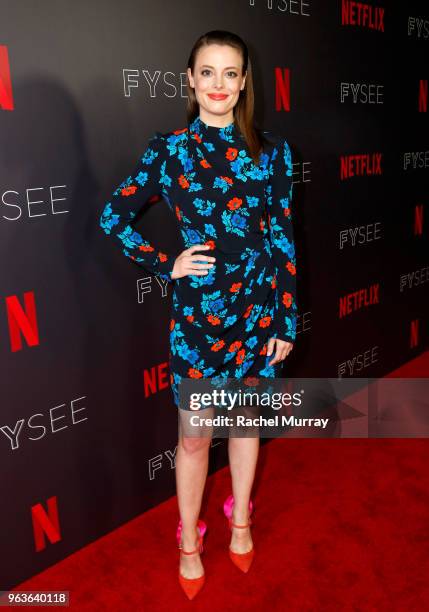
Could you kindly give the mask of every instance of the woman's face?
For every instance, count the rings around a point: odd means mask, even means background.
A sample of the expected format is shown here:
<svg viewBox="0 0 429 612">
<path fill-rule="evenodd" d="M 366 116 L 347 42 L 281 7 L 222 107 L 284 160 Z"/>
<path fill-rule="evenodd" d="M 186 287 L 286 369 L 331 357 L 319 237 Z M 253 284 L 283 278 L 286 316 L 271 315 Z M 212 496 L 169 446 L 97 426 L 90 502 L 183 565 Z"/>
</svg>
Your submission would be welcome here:
<svg viewBox="0 0 429 612">
<path fill-rule="evenodd" d="M 201 118 L 208 123 L 212 122 L 217 125 L 225 125 L 233 120 L 233 109 L 239 98 L 240 90 L 244 88 L 246 76 L 242 76 L 242 57 L 238 50 L 228 45 L 211 44 L 201 48 L 197 53 L 193 76 L 189 67 L 187 71 L 190 85 L 194 89 L 197 101 L 200 107 Z"/>
</svg>

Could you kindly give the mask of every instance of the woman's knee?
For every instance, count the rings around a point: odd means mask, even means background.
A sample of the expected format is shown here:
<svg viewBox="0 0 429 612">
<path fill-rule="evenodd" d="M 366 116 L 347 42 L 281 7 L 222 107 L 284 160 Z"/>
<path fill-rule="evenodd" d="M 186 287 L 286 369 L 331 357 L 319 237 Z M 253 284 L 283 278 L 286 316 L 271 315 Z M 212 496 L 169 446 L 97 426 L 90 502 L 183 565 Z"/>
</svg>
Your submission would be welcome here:
<svg viewBox="0 0 429 612">
<path fill-rule="evenodd" d="M 179 441 L 184 451 L 188 454 L 193 454 L 200 453 L 208 451 L 211 441 L 211 437 L 191 437 L 181 436 Z"/>
</svg>

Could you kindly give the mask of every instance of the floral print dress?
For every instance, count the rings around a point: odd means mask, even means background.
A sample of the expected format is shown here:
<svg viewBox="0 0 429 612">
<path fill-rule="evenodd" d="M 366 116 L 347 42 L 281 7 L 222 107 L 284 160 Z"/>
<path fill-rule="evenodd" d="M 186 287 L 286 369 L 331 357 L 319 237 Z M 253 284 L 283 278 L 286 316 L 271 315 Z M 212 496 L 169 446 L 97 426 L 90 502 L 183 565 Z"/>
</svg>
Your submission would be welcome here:
<svg viewBox="0 0 429 612">
<path fill-rule="evenodd" d="M 115 242 L 124 254 L 140 266 L 171 284 L 173 289 L 170 323 L 170 379 L 175 405 L 179 405 L 179 384 L 182 379 L 216 378 L 279 377 L 283 363 L 269 365 L 275 354 L 267 356 L 267 343 L 272 336 L 294 343 L 296 336 L 297 305 L 296 296 L 296 265 L 291 206 L 292 192 L 292 167 L 291 150 L 285 138 L 263 132 L 269 143 L 265 145 L 258 166 L 253 162 L 244 139 L 234 122 L 222 128 L 208 125 L 197 116 L 187 127 L 166 133 L 155 132 L 133 171 L 118 187 L 105 205 L 100 220 L 100 226 Z M 201 249 L 200 253 L 216 257 L 215 265 L 204 276 L 188 275 L 175 280 L 171 278 L 175 257 L 161 251 L 133 228 L 132 221 L 146 200 L 157 195 L 164 198 L 176 217 L 185 248 L 198 244 L 210 245 L 210 249 Z"/>
</svg>

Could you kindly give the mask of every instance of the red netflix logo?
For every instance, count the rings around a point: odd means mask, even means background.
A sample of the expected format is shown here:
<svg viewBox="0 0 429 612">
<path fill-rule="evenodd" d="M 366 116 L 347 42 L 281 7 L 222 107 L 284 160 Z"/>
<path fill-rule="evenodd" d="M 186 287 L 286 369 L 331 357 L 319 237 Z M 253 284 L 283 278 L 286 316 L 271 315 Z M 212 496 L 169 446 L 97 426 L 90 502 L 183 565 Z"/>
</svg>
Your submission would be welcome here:
<svg viewBox="0 0 429 612">
<path fill-rule="evenodd" d="M 384 15 L 385 11 L 384 7 L 374 6 L 359 1 L 351 0 L 342 0 L 341 15 L 341 21 L 342 25 L 357 26 L 384 32 Z"/>
<path fill-rule="evenodd" d="M 419 319 L 414 319 L 416 320 L 411 321 L 410 328 L 410 345 L 409 343 L 410 348 L 414 348 L 418 346 L 419 344 Z"/>
<path fill-rule="evenodd" d="M 367 154 L 357 154 L 345 156 L 341 156 L 340 161 L 340 180 L 344 180 L 356 176 L 361 176 L 382 175 L 382 169 L 381 165 L 382 157 L 382 153 L 369 153 Z"/>
<path fill-rule="evenodd" d="M 380 303 L 379 296 L 379 290 L 380 286 L 378 282 L 366 288 L 363 288 L 341 297 L 339 301 L 339 318 L 342 318 L 360 309 L 367 308 L 368 306 Z"/>
<path fill-rule="evenodd" d="M 22 349 L 22 336 L 24 336 L 28 346 L 34 346 L 39 345 L 39 338 L 34 293 L 34 291 L 24 292 L 24 310 L 16 295 L 6 296 L 6 307 L 11 347 L 12 353 Z"/>
<path fill-rule="evenodd" d="M 164 389 L 168 388 L 171 381 L 171 374 L 169 377 L 168 362 L 163 362 L 159 364 L 143 371 L 143 375 L 144 397 L 146 398 Z"/>
<path fill-rule="evenodd" d="M 36 551 L 38 552 L 46 548 L 45 535 L 46 535 L 51 543 L 55 543 L 61 540 L 58 517 L 57 498 L 53 496 L 47 500 L 48 514 L 40 502 L 31 508 L 33 531 Z"/>
<path fill-rule="evenodd" d="M 428 80 L 421 79 L 419 82 L 418 108 L 418 112 L 427 112 L 428 104 Z"/>
<path fill-rule="evenodd" d="M 276 66 L 275 71 L 275 111 L 285 110 L 290 111 L 290 72 L 289 68 L 282 69 Z"/>
<path fill-rule="evenodd" d="M 8 51 L 7 46 L 0 45 L 0 108 L 4 110 L 14 110 L 14 105 L 13 98 Z"/>
<path fill-rule="evenodd" d="M 417 235 L 423 235 L 423 205 L 421 204 L 415 206 L 414 223 L 414 234 Z"/>
</svg>

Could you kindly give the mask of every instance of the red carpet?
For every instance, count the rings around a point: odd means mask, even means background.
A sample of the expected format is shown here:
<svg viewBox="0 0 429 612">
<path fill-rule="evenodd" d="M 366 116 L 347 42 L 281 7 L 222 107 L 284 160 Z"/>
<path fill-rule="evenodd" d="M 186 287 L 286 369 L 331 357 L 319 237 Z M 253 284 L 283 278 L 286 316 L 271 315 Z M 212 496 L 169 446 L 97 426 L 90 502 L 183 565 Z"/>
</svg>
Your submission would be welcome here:
<svg viewBox="0 0 429 612">
<path fill-rule="evenodd" d="M 176 499 L 171 499 L 74 554 L 46 571 L 17 586 L 16 590 L 70 590 L 71 610 L 139 610 L 158 611 L 199 609 L 234 610 L 342 611 L 408 611 L 426 609 L 429 605 L 429 498 L 429 439 L 282 439 L 262 446 L 253 497 L 255 504 L 253 534 L 256 556 L 248 575 L 241 574 L 230 562 L 227 552 L 229 534 L 221 506 L 230 489 L 228 468 L 209 477 L 201 516 L 208 524 L 203 559 L 207 579 L 204 588 L 194 601 L 188 602 L 177 582 L 178 560 L 175 533 L 178 518 Z M 429 357 L 428 353 L 391 375 L 409 377 L 427 376 Z"/>
</svg>

